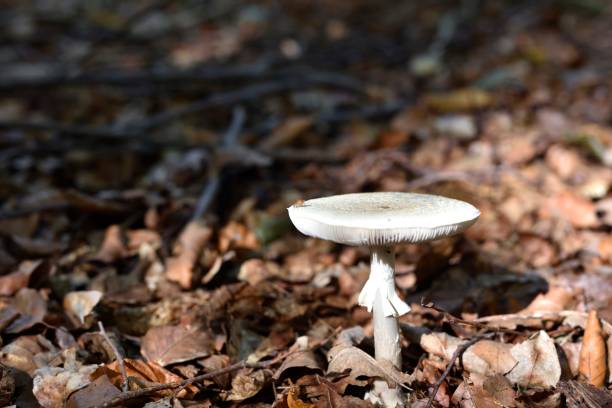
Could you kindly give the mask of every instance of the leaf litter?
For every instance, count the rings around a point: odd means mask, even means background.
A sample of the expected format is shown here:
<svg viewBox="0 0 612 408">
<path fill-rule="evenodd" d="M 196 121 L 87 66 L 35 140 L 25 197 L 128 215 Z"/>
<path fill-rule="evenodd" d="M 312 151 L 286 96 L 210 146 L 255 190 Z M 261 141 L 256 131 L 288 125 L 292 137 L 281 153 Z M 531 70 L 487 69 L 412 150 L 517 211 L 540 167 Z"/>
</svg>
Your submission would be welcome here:
<svg viewBox="0 0 612 408">
<path fill-rule="evenodd" d="M 612 356 L 612 238 L 612 133 L 609 95 L 610 7 L 604 2 L 520 2 L 515 5 L 404 2 L 374 7 L 373 2 L 286 3 L 213 1 L 204 6 L 187 3 L 74 4 L 61 1 L 51 10 L 46 2 L 10 5 L 2 45 L 4 64 L 0 90 L 0 406 L 87 407 L 113 406 L 368 407 L 364 397 L 379 379 L 404 389 L 413 407 L 583 407 L 611 406 Z M 294 202 L 328 194 L 388 190 L 440 194 L 468 201 L 482 210 L 479 222 L 462 236 L 427 245 L 397 248 L 397 284 L 413 311 L 401 319 L 403 367 L 388 366 L 375 360 L 371 316 L 357 305 L 357 296 L 368 275 L 368 252 L 300 236 L 289 224 L 284 210 Z"/>
</svg>

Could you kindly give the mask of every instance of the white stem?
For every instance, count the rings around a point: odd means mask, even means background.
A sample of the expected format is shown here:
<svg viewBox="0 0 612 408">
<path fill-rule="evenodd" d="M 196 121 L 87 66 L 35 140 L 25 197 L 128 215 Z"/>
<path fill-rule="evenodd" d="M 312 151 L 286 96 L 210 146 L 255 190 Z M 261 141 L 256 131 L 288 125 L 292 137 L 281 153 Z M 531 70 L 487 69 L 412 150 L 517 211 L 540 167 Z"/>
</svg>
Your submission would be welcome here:
<svg viewBox="0 0 612 408">
<path fill-rule="evenodd" d="M 385 316 L 383 312 L 385 303 L 385 299 L 382 295 L 381 291 L 378 290 L 373 310 L 373 325 L 375 349 L 375 356 L 376 360 L 386 360 L 392 363 L 397 368 L 401 370 L 402 364 L 400 344 L 400 335 L 397 317 L 393 316 Z"/>
<path fill-rule="evenodd" d="M 359 295 L 358 302 L 360 305 L 366 307 L 368 311 L 372 312 L 377 293 L 379 290 L 383 297 L 383 303 L 382 307 L 384 316 L 400 316 L 409 312 L 410 308 L 405 302 L 398 297 L 396 290 L 394 276 L 395 254 L 393 247 L 371 247 L 371 266 L 369 278 Z"/>
<path fill-rule="evenodd" d="M 389 361 L 400 371 L 402 367 L 401 348 L 399 327 L 397 317 L 392 313 L 389 317 L 385 312 L 385 307 L 389 304 L 388 287 L 380 285 L 376 291 L 373 307 L 373 325 L 375 349 L 375 357 L 377 361 Z M 372 391 L 368 393 L 367 399 L 377 405 L 381 405 L 386 408 L 403 407 L 405 400 L 402 391 L 398 385 L 391 389 L 385 380 L 375 380 Z M 384 270 L 393 277 L 394 261 L 393 263 L 394 254 L 392 248 L 372 249 L 372 270 L 370 280 L 376 269 L 379 273 L 382 268 L 378 265 L 384 265 Z M 395 284 L 392 289 L 395 294 Z"/>
</svg>

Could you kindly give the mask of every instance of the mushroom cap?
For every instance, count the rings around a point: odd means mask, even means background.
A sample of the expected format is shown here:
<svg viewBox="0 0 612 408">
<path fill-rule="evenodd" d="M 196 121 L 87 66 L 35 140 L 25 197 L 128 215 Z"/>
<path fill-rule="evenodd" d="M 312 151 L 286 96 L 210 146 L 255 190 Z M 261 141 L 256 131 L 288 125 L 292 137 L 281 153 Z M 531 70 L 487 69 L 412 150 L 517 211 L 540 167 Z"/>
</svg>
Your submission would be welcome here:
<svg viewBox="0 0 612 408">
<path fill-rule="evenodd" d="M 338 195 L 314 199 L 292 205 L 288 210 L 290 218 L 298 230 L 306 235 L 349 245 L 381 246 L 409 242 L 414 243 L 434 240 L 459 233 L 474 223 L 480 215 L 479 210 L 469 203 L 441 196 L 423 194 L 396 192 L 375 192 Z"/>
</svg>

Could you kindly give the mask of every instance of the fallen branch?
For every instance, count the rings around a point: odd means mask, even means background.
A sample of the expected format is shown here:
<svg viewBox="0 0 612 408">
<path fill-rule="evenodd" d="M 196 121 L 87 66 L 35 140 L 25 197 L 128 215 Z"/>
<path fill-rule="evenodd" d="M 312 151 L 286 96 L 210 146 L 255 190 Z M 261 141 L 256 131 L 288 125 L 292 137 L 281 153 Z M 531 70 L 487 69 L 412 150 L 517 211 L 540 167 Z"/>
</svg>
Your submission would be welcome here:
<svg viewBox="0 0 612 408">
<path fill-rule="evenodd" d="M 456 360 L 470 347 L 479 341 L 488 338 L 492 337 L 494 333 L 485 333 L 487 334 L 482 334 L 475 337 L 457 347 L 457 348 L 451 357 L 447 365 L 445 370 L 441 376 L 436 382 L 433 390 L 429 398 L 425 408 L 431 408 L 436 395 L 441 385 L 449 374 Z"/>
</svg>

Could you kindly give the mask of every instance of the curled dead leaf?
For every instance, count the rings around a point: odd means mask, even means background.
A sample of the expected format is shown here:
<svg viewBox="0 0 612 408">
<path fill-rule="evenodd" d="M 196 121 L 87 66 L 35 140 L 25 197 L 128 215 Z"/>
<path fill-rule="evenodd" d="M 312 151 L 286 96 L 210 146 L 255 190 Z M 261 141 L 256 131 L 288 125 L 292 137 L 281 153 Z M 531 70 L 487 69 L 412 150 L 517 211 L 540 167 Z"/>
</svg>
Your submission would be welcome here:
<svg viewBox="0 0 612 408">
<path fill-rule="evenodd" d="M 42 260 L 32 261 L 27 260 L 20 263 L 17 270 L 6 275 L 0 276 L 0 295 L 5 296 L 10 296 L 16 293 L 20 289 L 28 286 L 30 277 L 36 268 L 41 264 Z"/>
<path fill-rule="evenodd" d="M 182 288 L 186 289 L 190 288 L 193 282 L 197 263 L 200 255 L 204 247 L 212 235 L 212 229 L 198 221 L 191 221 L 185 227 L 180 234 L 174 247 L 172 257 L 167 258 L 166 269 L 166 276 L 168 280 L 178 283 Z"/>
<path fill-rule="evenodd" d="M 354 380 L 356 385 L 364 385 L 360 378 L 361 377 L 385 379 L 390 385 L 411 383 L 412 377 L 396 369 L 391 363 L 385 364 L 376 360 L 372 357 L 357 347 L 342 345 L 342 344 L 332 348 L 328 354 L 329 363 L 327 373 L 341 373 L 350 372 L 350 377 Z"/>
<path fill-rule="evenodd" d="M 85 324 L 85 318 L 90 315 L 93 310 L 102 298 L 103 293 L 95 290 L 89 291 L 76 291 L 68 293 L 64 298 L 63 303 L 64 310 L 79 320 L 81 324 Z"/>
<path fill-rule="evenodd" d="M 182 380 L 183 379 L 153 362 L 146 362 L 141 360 L 129 359 L 124 359 L 125 367 L 128 378 L 133 378 L 136 386 L 141 382 L 163 384 Z M 123 381 L 120 371 L 118 361 L 98 367 L 91 375 L 92 381 L 102 376 L 107 376 L 112 384 L 120 388 Z M 183 390 L 177 395 L 180 397 L 192 396 L 198 390 L 192 383 Z M 159 392 L 159 395 L 172 395 L 173 390 L 164 390 Z"/>
<path fill-rule="evenodd" d="M 597 387 L 603 387 L 605 382 L 606 372 L 606 345 L 604 339 L 602 327 L 598 317 L 597 312 L 594 310 L 589 313 L 586 325 L 580 353 L 579 366 L 579 374 L 585 377 L 590 384 Z"/>
<path fill-rule="evenodd" d="M 127 252 L 124 242 L 121 229 L 118 225 L 111 225 L 106 229 L 104 238 L 100 248 L 94 258 L 103 262 L 110 263 L 114 262 L 126 256 Z"/>
<path fill-rule="evenodd" d="M 98 365 L 86 365 L 77 368 L 75 367 L 66 368 L 56 367 L 44 367 L 39 369 L 34 373 L 33 386 L 33 392 L 40 405 L 46 408 L 54 408 L 62 406 L 71 393 L 87 386 L 90 382 L 90 376 L 96 369 Z"/>
<path fill-rule="evenodd" d="M 241 401 L 254 396 L 260 392 L 270 379 L 270 372 L 267 370 L 258 370 L 254 371 L 250 369 L 244 369 L 237 373 L 232 380 L 232 390 L 226 395 L 225 399 L 229 401 Z"/>
</svg>

